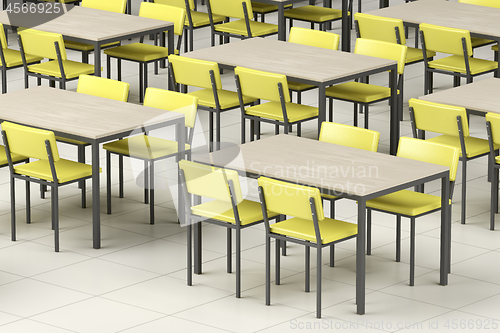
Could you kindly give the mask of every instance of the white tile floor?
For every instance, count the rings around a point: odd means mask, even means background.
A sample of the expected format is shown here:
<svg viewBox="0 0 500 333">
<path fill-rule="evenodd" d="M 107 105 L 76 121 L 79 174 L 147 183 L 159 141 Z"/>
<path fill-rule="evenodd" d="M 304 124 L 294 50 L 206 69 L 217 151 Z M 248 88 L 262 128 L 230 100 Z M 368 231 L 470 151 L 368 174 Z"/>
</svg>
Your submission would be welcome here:
<svg viewBox="0 0 500 333">
<path fill-rule="evenodd" d="M 170 162 L 158 169 L 158 178 L 163 181 L 163 189 L 157 190 L 156 225 L 148 225 L 149 210 L 142 202 L 140 168 L 126 160 L 125 199 L 116 198 L 117 168 L 113 167 L 114 186 L 113 215 L 105 214 L 104 195 L 102 205 L 102 249 L 91 249 L 91 208 L 79 208 L 79 192 L 74 186 L 60 190 L 61 252 L 54 254 L 49 199 L 40 200 L 34 187 L 32 196 L 33 224 L 24 224 L 24 184 L 17 185 L 18 242 L 10 242 L 9 178 L 7 168 L 0 169 L 0 332 L 68 333 L 155 332 L 223 332 L 354 331 L 387 332 L 452 330 L 469 332 L 487 329 L 498 331 L 500 295 L 500 233 L 489 231 L 489 184 L 486 180 L 486 157 L 469 163 L 468 180 L 467 225 L 459 224 L 461 178 L 457 182 L 453 203 L 452 230 L 452 270 L 447 287 L 438 286 L 439 213 L 418 219 L 415 287 L 408 287 L 409 260 L 408 223 L 403 222 L 402 261 L 395 263 L 395 222 L 390 216 L 374 213 L 373 254 L 367 257 L 366 298 L 366 315 L 355 315 L 355 263 L 354 240 L 338 245 L 335 268 L 328 267 L 326 254 L 323 272 L 323 320 L 315 319 L 315 284 L 313 280 L 310 294 L 303 292 L 304 263 L 302 247 L 291 245 L 282 261 L 282 286 L 272 286 L 272 306 L 264 306 L 264 234 L 262 225 L 243 231 L 242 260 L 242 299 L 235 299 L 235 275 L 225 273 L 225 230 L 208 224 L 204 229 L 204 274 L 194 277 L 194 286 L 188 287 L 185 281 L 185 230 L 177 224 L 175 211 L 176 191 L 170 193 L 166 182 L 176 177 L 169 173 L 175 165 Z M 412 65 L 407 68 L 405 86 L 405 120 L 401 125 L 401 135 L 411 135 L 407 111 L 408 99 L 423 94 L 423 65 Z M 371 107 L 370 127 L 381 132 L 380 152 L 388 153 L 389 108 L 386 102 Z M 225 142 L 240 143 L 239 110 L 223 114 L 222 138 Z M 123 63 L 123 79 L 131 84 L 131 102 L 137 102 L 138 71 L 135 65 Z M 335 105 L 335 121 L 352 124 L 352 106 L 338 101 Z M 355 222 L 356 206 L 352 201 L 337 202 L 337 216 Z M 9 91 L 23 89 L 22 69 L 9 71 Z M 472 116 L 471 134 L 485 138 L 484 118 Z M 196 30 L 195 49 L 209 46 L 209 29 Z M 158 76 L 150 75 L 150 86 L 167 88 L 166 71 L 162 70 Z M 436 90 L 451 88 L 451 77 L 435 75 Z M 201 112 L 197 138 L 203 141 L 207 123 L 207 115 Z M 304 126 L 304 136 L 316 136 L 316 121 Z M 304 93 L 303 102 L 313 105 L 317 103 L 316 92 Z M 65 157 L 74 158 L 77 151 L 61 144 L 60 150 Z M 488 47 L 474 51 L 478 57 L 493 58 L 492 52 Z M 235 88 L 232 73 L 224 73 L 223 86 Z M 363 11 L 377 8 L 378 0 L 363 1 Z M 371 82 L 387 83 L 387 76 L 377 76 Z M 264 135 L 273 135 L 273 128 L 263 125 Z M 249 181 L 249 196 L 255 197 L 254 183 Z M 426 186 L 429 192 L 438 191 L 438 183 Z M 269 15 L 266 21 L 277 22 L 276 15 Z M 138 12 L 139 0 L 134 0 L 134 13 Z M 334 32 L 340 33 L 340 23 L 335 23 Z M 70 53 L 71 57 L 78 61 L 79 54 Z M 11 45 L 15 45 L 15 36 L 11 33 Z M 77 83 L 67 85 L 74 91 Z M 103 175 L 101 193 L 105 194 Z M 311 272 L 315 274 L 314 259 Z M 392 0 L 391 4 L 404 1 Z"/>
</svg>

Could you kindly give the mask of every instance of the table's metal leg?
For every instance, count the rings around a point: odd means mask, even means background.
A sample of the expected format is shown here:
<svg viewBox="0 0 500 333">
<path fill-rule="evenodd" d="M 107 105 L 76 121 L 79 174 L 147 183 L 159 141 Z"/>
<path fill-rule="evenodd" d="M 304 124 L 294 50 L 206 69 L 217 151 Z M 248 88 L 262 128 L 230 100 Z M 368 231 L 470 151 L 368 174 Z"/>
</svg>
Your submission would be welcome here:
<svg viewBox="0 0 500 333">
<path fill-rule="evenodd" d="M 165 32 L 161 32 L 160 35 L 160 46 L 165 47 Z M 160 63 L 160 68 L 166 68 L 166 62 L 165 60 L 161 60 Z M 156 72 L 155 74 L 157 74 Z M 169 49 L 170 51 L 170 48 Z"/>
<path fill-rule="evenodd" d="M 321 128 L 322 122 L 326 121 L 326 97 L 325 93 L 326 87 L 323 83 L 318 86 L 318 112 L 319 110 L 318 117 L 318 139 Z"/>
<path fill-rule="evenodd" d="M 100 227 L 100 182 L 99 178 L 100 174 L 99 163 L 99 143 L 94 142 L 92 145 L 92 212 L 93 234 L 93 248 L 98 250 L 101 246 Z"/>
<path fill-rule="evenodd" d="M 127 0 L 127 4 L 126 13 L 127 14 L 131 15 L 131 0 Z"/>
<path fill-rule="evenodd" d="M 282 41 L 286 41 L 286 20 L 284 16 L 284 5 L 281 1 L 278 5 L 278 40 Z"/>
<path fill-rule="evenodd" d="M 396 155 L 397 149 L 400 133 L 399 116 L 399 112 L 398 107 L 399 106 L 397 92 L 397 71 L 396 66 L 390 71 L 390 86 L 391 90 L 390 121 L 390 155 Z"/>
<path fill-rule="evenodd" d="M 362 199 L 358 201 L 358 233 L 356 241 L 356 296 L 357 314 L 361 315 L 365 313 L 365 237 L 365 230 L 366 200 Z"/>
<path fill-rule="evenodd" d="M 342 0 L 342 30 L 341 32 L 342 36 L 341 41 L 342 39 L 342 51 L 349 52 L 350 52 L 350 32 L 349 21 L 347 11 L 348 13 L 348 0 Z"/>
<path fill-rule="evenodd" d="M 100 77 L 101 75 L 101 43 L 97 41 L 94 47 L 94 63 L 95 71 L 94 75 Z"/>
<path fill-rule="evenodd" d="M 440 285 L 448 285 L 448 274 L 450 269 L 451 255 L 450 247 L 451 241 L 450 233 L 451 229 L 451 220 L 450 216 L 451 211 L 451 207 L 449 204 L 449 174 L 442 178 L 441 191 L 441 236 L 440 245 Z"/>
</svg>

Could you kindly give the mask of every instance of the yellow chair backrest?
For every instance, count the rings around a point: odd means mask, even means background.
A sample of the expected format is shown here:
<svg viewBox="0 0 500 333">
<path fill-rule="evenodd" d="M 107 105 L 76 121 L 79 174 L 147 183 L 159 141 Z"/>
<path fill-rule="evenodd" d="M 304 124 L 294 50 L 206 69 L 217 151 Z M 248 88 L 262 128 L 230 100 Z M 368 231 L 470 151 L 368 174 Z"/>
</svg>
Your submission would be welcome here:
<svg viewBox="0 0 500 333">
<path fill-rule="evenodd" d="M 2 49 L 7 49 L 8 45 L 6 38 L 5 32 L 3 24 L 0 24 L 0 41 Z"/>
<path fill-rule="evenodd" d="M 413 112 L 415 120 L 415 124 L 417 129 L 455 136 L 459 136 L 457 121 L 457 116 L 461 116 L 462 126 L 462 132 L 464 137 L 470 136 L 467 118 L 466 109 L 462 107 L 458 107 L 435 103 L 412 98 L 409 101 L 409 107 L 413 108 Z"/>
<path fill-rule="evenodd" d="M 289 42 L 299 44 L 312 46 L 335 50 L 338 50 L 339 43 L 340 37 L 338 34 L 311 29 L 296 27 L 292 27 L 290 31 L 289 38 Z"/>
<path fill-rule="evenodd" d="M 287 79 L 285 75 L 271 73 L 254 70 L 240 67 L 236 67 L 234 71 L 239 78 L 241 90 L 241 94 L 248 97 L 262 99 L 276 102 L 280 102 L 280 96 L 279 94 L 278 83 L 282 84 L 285 102 L 290 102 L 289 90 L 288 89 Z"/>
<path fill-rule="evenodd" d="M 20 32 L 19 31 L 19 35 L 22 41 L 24 52 L 27 54 L 38 56 L 50 59 L 57 59 L 57 55 L 55 46 L 54 42 L 58 42 L 62 61 L 67 59 L 63 38 L 61 34 L 52 33 L 40 31 L 32 29 L 27 29 Z"/>
<path fill-rule="evenodd" d="M 458 0 L 458 2 L 466 3 L 469 4 L 478 5 L 496 8 L 500 8 L 500 2 L 497 0 Z"/>
<path fill-rule="evenodd" d="M 44 160 L 48 160 L 47 150 L 44 141 L 49 140 L 54 162 L 59 161 L 59 156 L 54 133 L 50 131 L 38 129 L 4 121 L 1 125 L 3 130 L 5 131 L 9 147 L 11 154 L 18 154 L 36 159 Z"/>
<path fill-rule="evenodd" d="M 81 93 L 105 98 L 120 101 L 127 102 L 128 98 L 130 85 L 128 83 L 110 79 L 95 76 L 87 75 L 80 75 L 78 81 L 77 92 Z"/>
<path fill-rule="evenodd" d="M 401 137 L 399 143 L 397 155 L 399 157 L 446 166 L 450 168 L 450 181 L 454 181 L 456 179 L 457 169 L 459 161 L 459 149 L 451 146 L 419 139 L 406 137 Z"/>
<path fill-rule="evenodd" d="M 252 16 L 252 8 L 250 0 L 210 0 L 210 7 L 213 14 L 215 14 L 233 18 L 245 19 L 243 8 L 243 2 L 246 6 L 249 18 L 253 17 Z"/>
<path fill-rule="evenodd" d="M 354 19 L 358 22 L 359 34 L 361 38 L 365 38 L 394 43 L 397 43 L 395 27 L 398 27 L 400 35 L 400 41 L 402 45 L 406 45 L 403 21 L 398 19 L 382 17 L 359 12 L 354 14 Z"/>
<path fill-rule="evenodd" d="M 154 3 L 162 4 L 167 5 L 173 6 L 186 9 L 185 0 L 154 0 Z M 195 6 L 194 4 L 194 0 L 189 0 L 189 2 L 190 10 L 194 10 Z"/>
<path fill-rule="evenodd" d="M 185 160 L 181 160 L 179 163 L 179 168 L 183 170 L 186 182 L 187 191 L 192 194 L 227 202 L 231 202 L 228 181 L 232 180 L 234 188 L 236 203 L 239 203 L 243 200 L 241 192 L 241 188 L 237 171 L 218 168 Z"/>
<path fill-rule="evenodd" d="M 382 41 L 363 38 L 357 38 L 354 53 L 397 61 L 398 64 L 397 67 L 398 74 L 403 74 L 405 65 L 407 50 L 407 46 Z"/>
<path fill-rule="evenodd" d="M 163 89 L 148 87 L 146 90 L 144 101 L 144 106 L 152 107 L 169 111 L 181 113 L 185 115 L 185 127 L 194 128 L 198 104 L 198 97 L 192 96 L 178 92 L 165 90 Z"/>
<path fill-rule="evenodd" d="M 424 36 L 425 44 L 426 49 L 438 52 L 463 56 L 463 49 L 462 38 L 465 38 L 466 44 L 466 48 L 468 56 L 471 57 L 473 53 L 470 35 L 469 31 L 465 30 L 445 27 L 422 23 L 419 27 Z"/>
<path fill-rule="evenodd" d="M 81 5 L 83 7 L 91 8 L 96 9 L 119 13 L 125 13 L 126 6 L 127 2 L 127 0 L 82 0 Z"/>
<path fill-rule="evenodd" d="M 489 121 L 491 126 L 492 135 L 492 139 L 495 145 L 496 144 L 500 144 L 500 114 L 491 113 L 487 113 L 486 116 L 486 121 Z"/>
<path fill-rule="evenodd" d="M 212 86 L 210 76 L 210 70 L 212 70 L 214 75 L 217 90 L 222 89 L 220 74 L 218 64 L 214 62 L 192 59 L 175 55 L 169 55 L 169 62 L 172 66 L 176 82 L 180 84 L 202 88 L 212 89 Z"/>
<path fill-rule="evenodd" d="M 316 188 L 293 184 L 265 177 L 259 177 L 258 181 L 258 185 L 262 187 L 267 210 L 277 213 L 296 217 L 308 220 L 313 220 L 309 198 L 314 198 L 316 211 L 319 222 L 324 219 L 321 196 L 319 190 Z"/>
<path fill-rule="evenodd" d="M 376 152 L 378 148 L 380 133 L 376 131 L 343 124 L 328 122 L 323 122 L 320 131 L 319 141 L 320 141 L 361 149 Z"/>
<path fill-rule="evenodd" d="M 140 7 L 139 16 L 154 19 L 166 21 L 174 23 L 174 34 L 178 35 L 182 35 L 184 27 L 186 12 L 185 8 L 181 8 L 172 6 L 164 5 L 156 3 L 142 2 Z"/>
</svg>

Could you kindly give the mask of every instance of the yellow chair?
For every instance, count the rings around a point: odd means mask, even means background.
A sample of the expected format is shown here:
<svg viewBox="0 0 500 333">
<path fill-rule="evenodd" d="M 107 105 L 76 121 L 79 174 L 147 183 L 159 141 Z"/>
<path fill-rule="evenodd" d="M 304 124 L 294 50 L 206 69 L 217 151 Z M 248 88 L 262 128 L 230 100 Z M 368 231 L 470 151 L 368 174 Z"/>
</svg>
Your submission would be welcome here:
<svg viewBox="0 0 500 333">
<path fill-rule="evenodd" d="M 150 203 L 150 224 L 154 224 L 154 162 L 170 157 L 182 158 L 186 152 L 188 152 L 191 146 L 194 133 L 194 128 L 197 110 L 197 97 L 187 95 L 176 92 L 151 87 L 146 90 L 146 94 L 144 102 L 144 106 L 146 106 L 185 114 L 185 125 L 189 130 L 185 147 L 186 151 L 178 152 L 178 143 L 175 141 L 149 136 L 146 129 L 144 129 L 144 134 L 122 139 L 104 144 L 103 147 L 106 151 L 107 179 L 107 213 L 111 215 L 111 154 L 116 154 L 121 157 L 125 156 L 137 159 L 143 160 L 145 166 L 144 173 L 145 195 L 145 203 Z M 120 164 L 119 173 L 119 195 L 123 198 L 123 166 Z M 149 197 L 148 194 L 148 179 L 149 181 Z"/>
<path fill-rule="evenodd" d="M 23 59 L 20 51 L 7 48 L 8 46 L 4 26 L 0 23 L 0 41 L 1 45 L 0 50 L 0 67 L 2 79 L 2 94 L 7 93 L 7 70 L 12 69 L 23 67 Z M 38 56 L 26 55 L 26 61 L 27 65 L 31 65 L 40 62 L 44 58 Z"/>
<path fill-rule="evenodd" d="M 291 27 L 288 42 L 293 43 L 318 47 L 334 50 L 338 50 L 340 38 L 338 34 L 297 27 Z M 316 88 L 315 86 L 304 83 L 300 83 L 291 81 L 288 81 L 288 87 L 291 92 L 297 92 L 297 103 L 301 104 L 301 92 Z"/>
<path fill-rule="evenodd" d="M 194 37 L 193 38 L 194 30 L 210 26 L 210 18 L 208 13 L 197 11 L 195 9 L 195 0 L 154 0 L 155 3 L 159 3 L 186 9 L 186 13 L 185 28 L 187 31 L 184 36 L 184 52 L 188 52 L 188 44 L 189 46 L 189 51 L 193 51 Z M 226 17 L 218 15 L 213 15 L 212 19 L 215 25 L 223 22 L 226 20 Z"/>
<path fill-rule="evenodd" d="M 294 26 L 293 25 L 293 20 L 303 21 L 311 23 L 311 29 L 314 29 L 314 24 L 319 24 L 319 30 L 326 31 L 329 23 L 342 19 L 342 9 L 337 9 L 312 5 L 307 5 L 289 9 L 284 12 L 284 16 L 288 19 L 290 23 L 290 27 Z M 353 1 L 349 0 L 348 7 L 348 12 L 349 20 L 351 20 L 352 7 Z"/>
<path fill-rule="evenodd" d="M 483 6 L 495 8 L 500 8 L 500 4 L 498 1 L 494 0 L 458 0 L 458 2 L 470 4 Z M 471 43 L 473 48 L 474 48 L 491 44 L 498 43 L 495 41 L 481 38 L 477 37 L 471 37 Z"/>
<path fill-rule="evenodd" d="M 278 33 L 278 26 L 274 24 L 259 22 L 250 19 L 253 12 L 252 5 L 250 0 L 209 0 L 207 4 L 211 25 L 212 33 L 211 42 L 213 47 L 215 44 L 215 35 L 220 35 L 220 44 L 224 43 L 222 39 L 232 37 L 243 39 L 253 37 L 263 37 L 273 35 Z M 218 15 L 235 19 L 237 20 L 216 25 L 214 23 L 214 15 Z"/>
<path fill-rule="evenodd" d="M 291 102 L 286 76 L 277 74 L 248 69 L 236 66 L 235 70 L 236 84 L 240 101 L 244 101 L 244 97 L 267 100 L 268 102 L 248 107 L 241 103 L 240 104 L 242 119 L 241 128 L 241 142 L 245 144 L 245 120 L 249 119 L 251 124 L 250 137 L 250 141 L 253 141 L 255 132 L 255 121 L 260 129 L 260 122 L 267 122 L 275 125 L 275 135 L 279 134 L 279 126 L 284 126 L 284 133 L 288 134 L 290 125 L 297 124 L 297 136 L 301 136 L 301 124 L 302 122 L 318 118 L 318 108 Z M 257 139 L 260 139 L 260 131 L 257 131 Z"/>
<path fill-rule="evenodd" d="M 209 111 L 209 142 L 212 150 L 215 141 L 217 147 L 220 142 L 220 133 L 221 129 L 220 122 L 220 113 L 240 107 L 240 101 L 237 93 L 232 91 L 222 89 L 220 73 L 218 63 L 193 59 L 173 55 L 169 57 L 169 72 L 171 76 L 171 81 L 176 90 L 179 91 L 178 85 L 191 86 L 202 89 L 187 93 L 198 98 L 199 109 Z M 243 102 L 245 105 L 254 103 L 256 98 L 243 97 Z M 215 114 L 215 123 L 216 133 L 214 141 L 214 116 Z"/>
<path fill-rule="evenodd" d="M 391 95 L 391 90 L 389 87 L 381 86 L 360 82 L 349 82 L 329 87 L 326 90 L 326 96 L 329 100 L 330 104 L 330 119 L 333 119 L 333 99 L 354 102 L 354 126 L 358 126 L 358 104 L 364 107 L 364 127 L 368 129 L 369 109 L 369 105 L 378 102 L 390 99 Z M 398 91 L 397 100 L 398 113 L 401 114 L 403 101 L 402 100 L 403 76 L 407 51 L 407 46 L 381 41 L 362 38 L 357 38 L 354 53 L 397 61 L 397 70 L 398 74 L 397 91 Z"/>
<path fill-rule="evenodd" d="M 486 120 L 488 139 L 490 149 L 489 170 L 489 174 L 492 174 L 491 181 L 491 196 L 490 219 L 490 230 L 495 230 L 495 213 L 498 213 L 498 196 L 499 184 L 498 186 L 499 179 L 500 157 L 496 156 L 497 149 L 500 145 L 500 115 L 495 113 L 486 113 Z"/>
<path fill-rule="evenodd" d="M 396 215 L 397 219 L 396 230 L 396 261 L 400 263 L 401 243 L 401 217 L 406 217 L 410 218 L 410 277 L 409 285 L 414 286 L 415 254 L 415 222 L 416 218 L 441 210 L 441 197 L 421 192 L 406 190 L 402 190 L 397 192 L 386 195 L 367 201 L 367 254 L 371 255 L 371 211 L 378 211 Z M 428 140 L 420 140 L 415 138 L 401 137 L 397 154 L 399 157 L 441 165 L 449 167 L 450 171 L 450 197 L 449 201 L 450 207 L 457 170 L 460 149 Z M 447 208 L 451 215 L 451 210 L 448 206 Z"/>
<path fill-rule="evenodd" d="M 468 83 L 473 82 L 473 77 L 495 71 L 498 67 L 498 63 L 490 60 L 480 59 L 472 57 L 472 45 L 469 31 L 460 29 L 449 28 L 422 23 L 419 27 L 422 46 L 423 51 L 429 50 L 453 55 L 430 61 L 424 56 L 425 69 L 424 86 L 424 94 L 432 93 L 433 89 L 433 73 L 437 73 L 453 75 L 454 79 L 454 86 L 460 86 L 460 78 L 465 77 Z"/>
<path fill-rule="evenodd" d="M 459 150 L 462 163 L 461 223 L 465 225 L 466 213 L 466 189 L 467 161 L 488 155 L 490 151 L 488 140 L 470 136 L 467 114 L 465 108 L 451 106 L 424 101 L 416 99 L 409 99 L 410 113 L 410 117 L 412 126 L 413 136 L 424 139 L 426 131 L 443 134 L 426 140 L 454 147 Z M 499 149 L 500 145 L 495 145 L 495 149 Z"/>
<path fill-rule="evenodd" d="M 276 285 L 280 285 L 280 264 L 279 243 L 285 241 L 300 244 L 305 246 L 306 265 L 305 270 L 306 279 L 305 284 L 305 291 L 310 292 L 310 247 L 316 248 L 317 258 L 316 274 L 317 280 L 317 293 L 316 314 L 317 318 L 321 318 L 321 294 L 322 248 L 353 238 L 357 236 L 357 224 L 350 223 L 325 217 L 323 211 L 319 189 L 284 182 L 264 177 L 258 179 L 260 201 L 262 206 L 262 212 L 270 211 L 280 214 L 293 217 L 289 219 L 272 224 L 264 213 L 264 223 L 266 230 L 266 305 L 270 305 L 270 254 L 271 238 L 275 238 L 276 250 Z"/>
<path fill-rule="evenodd" d="M 84 7 L 102 10 L 118 13 L 124 14 L 126 9 L 127 0 L 105 0 L 107 1 L 99 0 L 81 0 L 81 7 Z M 94 45 L 73 41 L 68 40 L 64 40 L 66 49 L 82 52 L 82 63 L 89 63 L 89 55 L 94 49 Z M 114 42 L 101 45 L 101 49 L 104 49 L 120 45 L 120 42 Z"/>
<path fill-rule="evenodd" d="M 107 49 L 103 52 L 107 57 L 107 77 L 111 78 L 111 58 L 117 58 L 118 64 L 118 80 L 121 81 L 121 59 L 139 63 L 139 102 L 143 103 L 144 92 L 148 85 L 148 65 L 149 63 L 167 59 L 169 52 L 168 48 L 156 45 L 157 41 L 155 37 L 155 45 L 144 44 L 142 36 L 140 42 L 129 44 Z M 180 48 L 186 14 L 186 10 L 182 8 L 154 3 L 142 2 L 140 9 L 139 16 L 154 19 L 172 22 L 174 23 L 174 34 L 179 36 L 177 46 L 174 52 L 178 55 Z"/>
<path fill-rule="evenodd" d="M 78 79 L 81 74 L 94 74 L 94 65 L 77 62 L 67 59 L 64 41 L 61 34 L 51 33 L 29 29 L 19 32 L 19 41 L 23 64 L 25 71 L 25 88 L 29 87 L 28 76 L 36 77 L 40 86 L 42 78 L 50 80 L 51 85 L 58 81 L 61 89 L 66 89 L 66 82 Z M 49 61 L 31 65 L 28 65 L 29 55 L 50 59 Z"/>
<path fill-rule="evenodd" d="M 58 187 L 91 178 L 92 174 L 92 167 L 86 164 L 63 159 L 59 157 L 54 133 L 49 131 L 32 128 L 7 122 L 2 122 L 2 135 L 6 148 L 6 153 L 8 160 L 10 170 L 11 190 L 11 223 L 12 241 L 16 240 L 15 178 L 29 182 L 33 182 L 52 187 L 51 205 L 52 227 L 54 231 L 55 245 L 55 251 L 59 252 L 59 227 L 58 204 Z M 10 154 L 17 154 L 37 159 L 37 161 L 25 164 L 14 166 Z M 30 214 L 29 185 L 26 186 L 26 198 L 27 222 L 30 223 L 31 219 Z M 82 188 L 82 196 L 85 197 L 85 188 Z"/>
<path fill-rule="evenodd" d="M 252 8 L 254 16 L 254 20 L 257 21 L 259 13 L 261 17 L 261 22 L 265 22 L 265 15 L 268 14 L 279 11 L 278 10 L 278 6 L 276 5 L 268 4 L 255 1 L 251 1 Z M 293 7 L 293 4 L 289 4 L 284 6 L 287 10 Z"/>
<path fill-rule="evenodd" d="M 259 223 L 263 222 L 261 205 L 257 202 L 244 199 L 242 193 L 238 174 L 236 171 L 213 167 L 181 159 L 179 163 L 182 192 L 186 203 L 186 224 L 188 229 L 187 236 L 187 255 L 188 285 L 192 286 L 192 251 L 191 240 L 192 236 L 191 225 L 195 223 L 204 222 L 227 227 L 227 272 L 232 273 L 232 229 L 236 230 L 236 297 L 241 298 L 241 230 Z M 279 215 L 266 211 L 266 219 L 279 219 Z M 212 200 L 201 204 L 200 196 Z"/>
</svg>

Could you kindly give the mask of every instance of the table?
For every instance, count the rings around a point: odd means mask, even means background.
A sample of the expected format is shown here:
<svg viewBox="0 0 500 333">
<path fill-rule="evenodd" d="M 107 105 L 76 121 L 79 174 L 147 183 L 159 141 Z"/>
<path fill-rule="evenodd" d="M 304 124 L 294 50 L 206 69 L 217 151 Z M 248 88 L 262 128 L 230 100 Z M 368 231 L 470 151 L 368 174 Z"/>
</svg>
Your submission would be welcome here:
<svg viewBox="0 0 500 333">
<path fill-rule="evenodd" d="M 443 0 L 421 0 L 402 4 L 367 12 L 367 14 L 391 18 L 401 19 L 405 25 L 418 28 L 419 23 L 425 23 L 448 27 L 469 30 L 472 37 L 484 38 L 500 42 L 500 26 L 498 23 L 500 16 L 500 9 L 482 6 Z M 495 74 L 500 76 L 500 67 Z"/>
<path fill-rule="evenodd" d="M 31 18 L 16 16 L 14 21 L 11 21 L 12 17 L 9 17 L 7 11 L 0 11 L 0 23 L 6 26 L 17 27 L 33 27 L 39 30 L 62 34 L 65 39 L 94 45 L 94 53 L 95 75 L 101 76 L 101 45 L 136 37 L 168 31 L 168 47 L 169 53 L 174 53 L 174 35 L 173 31 L 174 27 L 173 23 L 130 15 L 128 15 L 72 5 L 66 5 L 72 8 L 64 14 L 50 21 L 35 26 Z"/>
<path fill-rule="evenodd" d="M 149 130 L 170 125 L 176 125 L 176 134 L 179 147 L 179 152 L 184 151 L 185 137 L 184 115 L 176 112 L 167 112 L 159 109 L 63 90 L 42 86 L 38 86 L 23 90 L 0 95 L 0 120 L 12 122 L 52 131 L 58 136 L 92 143 L 92 198 L 93 246 L 96 250 L 101 247 L 100 232 L 99 145 L 104 142 L 121 138 L 129 135 L 132 131 L 140 129 L 144 124 Z"/>
<path fill-rule="evenodd" d="M 332 50 L 274 40 L 269 38 L 251 38 L 209 48 L 198 50 L 184 54 L 185 57 L 215 62 L 224 67 L 233 68 L 237 66 L 286 75 L 289 80 L 315 85 L 319 87 L 318 100 L 319 113 L 318 120 L 318 134 L 322 123 L 326 118 L 326 100 L 325 91 L 326 87 L 332 85 L 381 72 L 390 71 L 391 103 L 390 148 L 391 154 L 396 154 L 399 135 L 399 123 L 396 97 L 397 73 L 397 65 L 395 61 Z M 216 123 L 216 128 L 220 131 L 220 125 Z"/>
<path fill-rule="evenodd" d="M 449 189 L 449 169 L 443 166 L 411 160 L 385 154 L 377 153 L 289 135 L 278 135 L 240 145 L 238 146 L 240 155 L 235 159 L 238 154 L 234 147 L 207 154 L 193 154 L 193 161 L 236 170 L 252 177 L 265 176 L 303 185 L 317 187 L 324 193 L 335 195 L 358 201 L 358 233 L 356 247 L 356 301 L 358 314 L 365 314 L 365 227 L 366 201 L 390 193 L 401 190 L 436 179 L 442 179 L 441 200 L 442 207 L 448 207 Z M 450 259 L 450 246 L 451 214 L 450 209 L 441 209 L 440 273 L 440 285 L 447 285 Z M 195 273 L 201 273 L 201 226 L 198 222 L 195 226 Z M 352 168 L 356 166 L 356 172 L 351 172 Z M 335 177 L 332 170 L 338 170 Z M 364 171 L 365 177 L 359 176 Z"/>
</svg>

